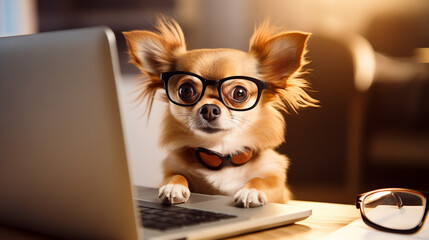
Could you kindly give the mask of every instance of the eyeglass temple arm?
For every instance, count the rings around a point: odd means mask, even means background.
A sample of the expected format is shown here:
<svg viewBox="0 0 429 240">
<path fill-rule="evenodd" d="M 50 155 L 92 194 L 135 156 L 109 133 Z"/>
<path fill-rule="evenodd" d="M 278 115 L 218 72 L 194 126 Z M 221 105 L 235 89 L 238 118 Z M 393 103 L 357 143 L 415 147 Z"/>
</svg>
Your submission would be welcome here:
<svg viewBox="0 0 429 240">
<path fill-rule="evenodd" d="M 395 198 L 397 206 L 399 209 L 403 207 L 403 203 L 401 198 L 400 198 L 399 194 L 395 192 L 391 192 L 392 196 Z"/>
</svg>

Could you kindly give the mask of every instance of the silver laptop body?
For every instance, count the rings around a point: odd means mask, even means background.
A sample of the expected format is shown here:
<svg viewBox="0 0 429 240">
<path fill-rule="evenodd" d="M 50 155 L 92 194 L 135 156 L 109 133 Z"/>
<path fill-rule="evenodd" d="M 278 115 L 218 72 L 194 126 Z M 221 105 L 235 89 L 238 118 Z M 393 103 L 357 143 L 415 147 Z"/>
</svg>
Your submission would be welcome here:
<svg viewBox="0 0 429 240">
<path fill-rule="evenodd" d="M 230 197 L 192 194 L 189 202 L 178 206 L 237 215 L 237 217 L 220 221 L 163 231 L 140 227 L 140 216 L 135 199 L 158 202 L 156 189 L 143 187 L 132 187 L 126 155 L 117 90 L 120 85 L 120 73 L 114 34 L 109 28 L 96 27 L 23 36 L 0 38 L 0 225 L 18 228 L 49 236 L 72 239 L 132 239 L 143 238 L 166 239 L 186 238 L 190 239 L 222 237 L 291 223 L 307 218 L 312 210 L 288 205 L 272 204 L 253 209 L 235 208 Z"/>
</svg>

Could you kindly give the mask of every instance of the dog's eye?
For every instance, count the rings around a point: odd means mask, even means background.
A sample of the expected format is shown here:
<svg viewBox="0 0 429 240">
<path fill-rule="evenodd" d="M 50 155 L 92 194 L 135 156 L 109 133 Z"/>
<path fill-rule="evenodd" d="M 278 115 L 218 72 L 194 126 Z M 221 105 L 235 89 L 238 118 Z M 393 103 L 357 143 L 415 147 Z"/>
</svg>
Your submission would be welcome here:
<svg viewBox="0 0 429 240">
<path fill-rule="evenodd" d="M 244 87 L 240 86 L 237 86 L 233 88 L 231 95 L 233 100 L 237 102 L 241 103 L 247 100 L 248 96 L 248 92 L 247 91 Z"/>
<path fill-rule="evenodd" d="M 178 94 L 181 99 L 186 102 L 189 102 L 194 100 L 195 92 L 194 87 L 189 83 L 183 83 L 178 89 Z"/>
</svg>

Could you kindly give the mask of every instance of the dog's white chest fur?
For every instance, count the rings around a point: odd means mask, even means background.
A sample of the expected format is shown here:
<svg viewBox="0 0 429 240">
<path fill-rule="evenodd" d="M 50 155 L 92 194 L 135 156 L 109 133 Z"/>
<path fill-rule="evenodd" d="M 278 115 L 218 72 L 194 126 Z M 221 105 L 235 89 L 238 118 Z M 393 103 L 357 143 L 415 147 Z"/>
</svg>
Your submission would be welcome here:
<svg viewBox="0 0 429 240">
<path fill-rule="evenodd" d="M 214 171 L 206 169 L 196 169 L 200 176 L 204 178 L 205 182 L 209 183 L 213 188 L 217 190 L 222 194 L 232 196 L 240 189 L 244 186 L 249 179 L 249 176 L 245 176 L 247 175 L 245 170 L 246 166 L 241 166 L 237 167 L 226 167 L 220 170 Z M 195 187 L 199 188 L 198 186 Z"/>
</svg>

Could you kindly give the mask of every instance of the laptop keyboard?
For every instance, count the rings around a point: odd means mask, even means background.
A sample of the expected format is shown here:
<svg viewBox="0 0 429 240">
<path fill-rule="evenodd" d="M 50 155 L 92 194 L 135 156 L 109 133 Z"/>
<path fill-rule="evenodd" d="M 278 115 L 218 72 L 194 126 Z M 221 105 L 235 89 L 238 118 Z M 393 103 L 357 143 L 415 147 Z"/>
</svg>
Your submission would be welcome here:
<svg viewBox="0 0 429 240">
<path fill-rule="evenodd" d="M 144 227 L 161 230 L 166 230 L 188 226 L 195 225 L 207 222 L 219 221 L 223 219 L 228 219 L 237 217 L 237 216 L 219 213 L 200 210 L 190 209 L 182 207 L 176 206 L 169 206 L 163 205 L 159 203 L 148 202 L 139 200 L 138 202 L 142 223 Z"/>
</svg>

